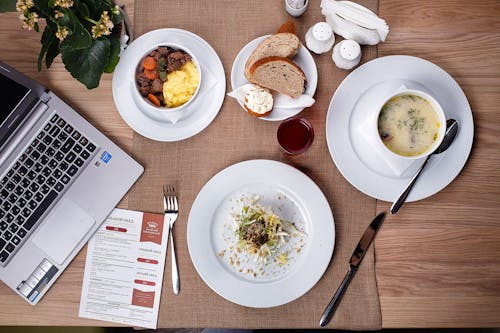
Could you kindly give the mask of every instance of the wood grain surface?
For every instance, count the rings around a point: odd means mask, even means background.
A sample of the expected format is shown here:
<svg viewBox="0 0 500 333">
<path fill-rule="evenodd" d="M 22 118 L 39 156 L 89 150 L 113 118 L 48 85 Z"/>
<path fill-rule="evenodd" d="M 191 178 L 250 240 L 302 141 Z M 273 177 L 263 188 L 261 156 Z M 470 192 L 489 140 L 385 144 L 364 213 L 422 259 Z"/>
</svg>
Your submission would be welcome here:
<svg viewBox="0 0 500 333">
<path fill-rule="evenodd" d="M 379 13 L 389 23 L 391 30 L 387 41 L 378 47 L 379 55 L 405 54 L 421 57 L 433 62 L 452 75 L 465 92 L 473 112 L 475 127 L 474 145 L 467 164 L 459 176 L 444 190 L 428 199 L 406 205 L 386 222 L 376 241 L 376 270 L 384 327 L 498 327 L 500 323 L 500 159 L 499 153 L 500 119 L 500 1 L 417 1 L 407 2 L 382 0 L 379 6 Z M 388 209 L 390 204 L 377 202 L 378 211 Z"/>
<path fill-rule="evenodd" d="M 387 41 L 378 47 L 379 56 L 394 54 L 406 54 L 422 57 L 435 63 L 450 73 L 462 87 L 472 107 L 475 125 L 474 145 L 469 160 L 461 174 L 443 191 L 421 202 L 406 204 L 396 216 L 390 217 L 379 234 L 375 244 L 377 281 L 381 305 L 383 327 L 500 327 L 500 199 L 500 109 L 500 1 L 409 1 L 381 0 L 379 6 L 379 15 L 387 20 L 391 28 Z M 118 115 L 111 98 L 111 75 L 104 75 L 99 88 L 89 92 L 68 74 L 58 58 L 50 70 L 36 71 L 40 34 L 21 31 L 16 14 L 0 14 L 0 58 L 52 89 L 126 150 L 131 151 L 133 133 Z M 0 325 L 80 325 L 91 326 L 116 325 L 78 318 L 78 306 L 85 255 L 83 250 L 45 297 L 43 310 L 36 309 L 23 302 L 4 285 L 0 283 Z M 377 212 L 389 208 L 389 203 L 377 202 Z M 122 0 L 130 13 L 134 0 Z M 319 1 L 311 0 L 309 6 L 319 6 Z M 370 199 L 366 198 L 367 205 L 373 210 Z M 120 207 L 128 207 L 126 198 Z"/>
</svg>

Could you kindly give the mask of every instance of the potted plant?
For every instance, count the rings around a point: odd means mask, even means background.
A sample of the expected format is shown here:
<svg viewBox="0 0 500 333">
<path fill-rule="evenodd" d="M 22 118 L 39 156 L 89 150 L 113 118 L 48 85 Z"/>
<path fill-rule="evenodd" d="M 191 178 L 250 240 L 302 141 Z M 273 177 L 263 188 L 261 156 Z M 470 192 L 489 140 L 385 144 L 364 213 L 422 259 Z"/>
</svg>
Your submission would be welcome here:
<svg viewBox="0 0 500 333">
<path fill-rule="evenodd" d="M 25 29 L 39 31 L 39 20 L 44 19 L 46 24 L 41 37 L 41 49 L 38 59 L 38 71 L 42 69 L 43 62 L 48 69 L 57 55 L 61 54 L 62 61 L 71 75 L 90 89 L 98 86 L 102 73 L 112 73 L 120 58 L 122 26 L 124 16 L 119 7 L 111 0 L 5 0 L 11 3 L 4 3 L 0 9 L 4 11 L 14 7 L 20 15 L 21 26 Z"/>
</svg>

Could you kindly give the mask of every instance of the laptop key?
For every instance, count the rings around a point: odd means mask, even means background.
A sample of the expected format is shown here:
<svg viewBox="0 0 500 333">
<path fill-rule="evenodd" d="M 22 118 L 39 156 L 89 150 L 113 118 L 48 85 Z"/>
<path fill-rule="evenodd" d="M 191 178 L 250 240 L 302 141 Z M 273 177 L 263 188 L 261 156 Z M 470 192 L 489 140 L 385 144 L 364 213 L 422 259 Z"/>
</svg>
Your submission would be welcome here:
<svg viewBox="0 0 500 333">
<path fill-rule="evenodd" d="M 67 170 L 68 175 L 73 176 L 77 173 L 78 169 L 76 166 L 72 165 L 71 165 L 68 170 L 68 172 Z"/>
<path fill-rule="evenodd" d="M 46 177 L 50 176 L 50 175 L 52 172 L 51 168 L 47 167 L 46 167 L 42 170 L 41 174 Z"/>
<path fill-rule="evenodd" d="M 90 153 L 87 151 L 85 150 L 84 149 L 80 155 L 82 158 L 86 160 L 87 159 L 90 157 Z"/>
<path fill-rule="evenodd" d="M 29 189 L 33 192 L 37 192 L 39 188 L 39 185 L 35 183 L 31 183 L 29 187 Z"/>
<path fill-rule="evenodd" d="M 54 169 L 53 176 L 54 177 L 57 179 L 59 179 L 62 175 L 62 171 L 58 169 L 56 169 L 55 171 Z"/>
<path fill-rule="evenodd" d="M 39 192 L 34 195 L 34 199 L 38 202 L 43 201 L 41 200 L 45 197 L 40 193 Z"/>
<path fill-rule="evenodd" d="M 43 184 L 41 187 L 40 191 L 44 194 L 47 194 L 49 192 L 50 188 L 47 184 Z"/>
<path fill-rule="evenodd" d="M 75 143 L 75 141 L 74 140 L 70 138 L 65 142 L 61 148 L 61 151 L 66 154 L 72 148 Z"/>
<path fill-rule="evenodd" d="M 27 232 L 24 228 L 20 228 L 18 232 L 17 233 L 17 234 L 20 238 L 24 238 L 26 236 Z M 24 223 L 24 220 L 23 221 Z"/>
<path fill-rule="evenodd" d="M 0 230 L 3 231 L 7 229 L 8 225 L 5 221 L 1 221 L 0 224 Z"/>
<path fill-rule="evenodd" d="M 37 162 L 34 166 L 33 169 L 34 171 L 38 173 L 39 172 L 43 169 L 43 165 Z"/>
<path fill-rule="evenodd" d="M 68 184 L 70 180 L 70 177 L 68 175 L 64 175 L 61 179 L 61 180 L 64 184 Z"/>
<path fill-rule="evenodd" d="M 84 146 L 86 146 L 89 142 L 87 138 L 83 136 L 82 136 L 79 141 L 80 144 Z"/>
<path fill-rule="evenodd" d="M 25 221 L 25 217 L 21 216 L 23 215 L 18 215 L 16 218 L 16 223 L 19 223 L 17 224 L 22 225 Z M 20 229 L 18 232 L 18 234 L 22 233 Z M 21 236 L 19 237 L 23 237 L 25 236 Z"/>
<path fill-rule="evenodd" d="M 9 230 L 13 233 L 16 233 L 19 228 L 20 227 L 16 224 L 14 223 L 9 226 Z"/>
<path fill-rule="evenodd" d="M 61 117 L 57 123 L 58 126 L 63 127 L 64 127 L 66 123 Z"/>
<path fill-rule="evenodd" d="M 5 248 L 5 250 L 9 251 L 7 252 L 12 252 L 15 248 L 15 246 L 11 243 L 9 243 Z"/>
<path fill-rule="evenodd" d="M 24 197 L 23 197 L 19 198 L 19 199 L 17 203 L 18 206 L 23 207 L 25 206 L 27 201 L 26 200 Z"/>
<path fill-rule="evenodd" d="M 57 193 L 56 191 L 52 190 L 33 212 L 32 214 L 27 220 L 23 226 L 26 230 L 30 231 L 33 227 L 43 214 L 56 198 L 58 194 Z"/>
<path fill-rule="evenodd" d="M 14 205 L 11 210 L 13 214 L 14 215 L 15 215 L 19 214 L 20 210 L 20 208 L 16 205 Z"/>
<path fill-rule="evenodd" d="M 58 182 L 54 188 L 59 192 L 60 192 L 64 189 L 64 185 L 60 182 Z"/>
<path fill-rule="evenodd" d="M 5 231 L 3 235 L 3 238 L 8 241 L 12 238 L 13 235 L 12 234 L 10 231 Z"/>
<path fill-rule="evenodd" d="M 63 163 L 62 161 L 59 165 L 59 169 L 63 170 L 61 171 L 66 171 L 68 169 L 69 165 L 69 164 L 63 161 Z"/>
<path fill-rule="evenodd" d="M 11 182 L 10 182 L 6 184 L 5 188 L 9 191 L 10 191 L 14 190 L 15 186 L 15 184 Z"/>
<path fill-rule="evenodd" d="M 31 212 L 32 211 L 28 208 L 24 208 L 22 212 L 22 215 L 27 218 L 28 217 L 30 216 Z"/>
<path fill-rule="evenodd" d="M 51 187 L 55 185 L 56 184 L 56 180 L 52 177 L 49 177 L 47 180 L 47 185 L 51 186 Z"/>
<path fill-rule="evenodd" d="M 6 261 L 9 255 L 5 250 L 1 252 L 0 253 L 0 262 L 2 262 L 2 263 Z"/>
<path fill-rule="evenodd" d="M 8 191 L 4 189 L 4 191 L 3 189 L 0 193 L 0 198 L 2 199 L 6 199 L 8 197 L 9 193 Z"/>
<path fill-rule="evenodd" d="M 87 149 L 91 152 L 95 152 L 93 151 L 97 148 L 96 147 L 94 144 L 90 143 L 87 145 Z"/>
<path fill-rule="evenodd" d="M 6 217 L 5 215 L 5 220 L 10 223 L 11 222 L 14 220 L 14 216 L 10 213 L 7 213 Z"/>
<path fill-rule="evenodd" d="M 64 129 L 68 134 L 71 134 L 73 130 L 73 127 L 72 126 L 68 124 Z"/>
<path fill-rule="evenodd" d="M 56 140 L 53 141 L 52 145 L 55 149 L 59 149 L 61 147 L 62 143 L 62 142 L 56 139 Z"/>
<path fill-rule="evenodd" d="M 80 138 L 81 134 L 77 131 L 76 130 L 72 133 L 72 137 L 76 140 L 78 140 Z"/>
<path fill-rule="evenodd" d="M 36 201 L 32 200 L 28 203 L 28 207 L 32 210 L 34 210 L 38 205 Z"/>
<path fill-rule="evenodd" d="M 50 157 L 54 156 L 56 152 L 54 148 L 50 147 L 49 147 L 45 153 L 46 155 Z"/>
<path fill-rule="evenodd" d="M 27 174 L 28 170 L 25 166 L 21 166 L 18 171 L 18 172 L 21 176 L 25 176 Z"/>
<path fill-rule="evenodd" d="M 74 163 L 76 166 L 81 167 L 83 166 L 84 162 L 82 159 L 78 158 L 77 158 Z"/>
<path fill-rule="evenodd" d="M 73 146 L 73 151 L 77 153 L 77 154 L 81 153 L 81 152 L 83 149 L 81 145 L 79 144 L 75 144 L 74 148 Z"/>
<path fill-rule="evenodd" d="M 4 239 L 0 238 L 0 252 L 7 243 Z"/>
<path fill-rule="evenodd" d="M 12 205 L 8 202 L 6 201 L 1 205 L 3 206 L 1 206 L 3 210 L 8 211 L 10 210 L 11 206 Z"/>
<path fill-rule="evenodd" d="M 50 168 L 55 169 L 57 167 L 58 163 L 58 161 L 54 159 L 50 160 L 49 164 L 48 164 Z"/>
<path fill-rule="evenodd" d="M 74 152 L 70 152 L 66 155 L 65 159 L 68 163 L 72 163 L 75 159 L 76 158 L 76 154 Z"/>
<path fill-rule="evenodd" d="M 14 236 L 12 239 L 12 244 L 17 245 L 15 246 L 19 245 L 19 244 L 21 240 L 18 236 Z"/>
<path fill-rule="evenodd" d="M 55 137 L 59 134 L 60 130 L 58 127 L 54 126 L 54 128 L 53 126 L 49 133 L 50 136 Z"/>
<path fill-rule="evenodd" d="M 23 198 L 27 200 L 31 199 L 31 198 L 33 195 L 33 193 L 29 190 L 28 190 L 23 194 Z"/>
<path fill-rule="evenodd" d="M 24 189 L 22 185 L 22 183 L 21 181 L 21 185 L 17 186 L 15 190 L 14 189 L 14 193 L 18 194 L 16 195 L 21 195 L 24 191 Z"/>
</svg>

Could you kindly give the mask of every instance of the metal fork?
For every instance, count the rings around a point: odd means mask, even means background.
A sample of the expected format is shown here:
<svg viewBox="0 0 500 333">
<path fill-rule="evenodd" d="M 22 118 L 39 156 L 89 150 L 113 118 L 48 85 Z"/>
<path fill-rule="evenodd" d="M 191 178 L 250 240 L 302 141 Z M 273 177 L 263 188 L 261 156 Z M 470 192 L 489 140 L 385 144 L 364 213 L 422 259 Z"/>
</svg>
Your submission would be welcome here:
<svg viewBox="0 0 500 333">
<path fill-rule="evenodd" d="M 178 294 L 180 290 L 180 280 L 175 251 L 174 237 L 173 233 L 174 229 L 174 224 L 178 216 L 178 202 L 175 190 L 173 186 L 167 185 L 163 185 L 163 194 L 164 212 L 165 220 L 169 222 L 169 232 L 171 248 L 172 254 L 171 253 L 172 263 L 172 285 L 174 294 Z"/>
</svg>

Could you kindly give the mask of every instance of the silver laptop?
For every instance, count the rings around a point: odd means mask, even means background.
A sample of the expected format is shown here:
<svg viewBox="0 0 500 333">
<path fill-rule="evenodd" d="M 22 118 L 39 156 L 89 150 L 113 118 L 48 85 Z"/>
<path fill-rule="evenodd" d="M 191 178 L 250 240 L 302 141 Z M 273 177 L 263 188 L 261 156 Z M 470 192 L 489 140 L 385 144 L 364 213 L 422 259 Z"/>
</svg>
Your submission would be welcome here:
<svg viewBox="0 0 500 333">
<path fill-rule="evenodd" d="M 102 222 L 143 172 L 144 168 L 135 161 L 52 92 L 0 61 L 0 90 L 1 94 L 0 111 L 0 279 L 29 303 L 36 304 L 98 228 Z"/>
</svg>

